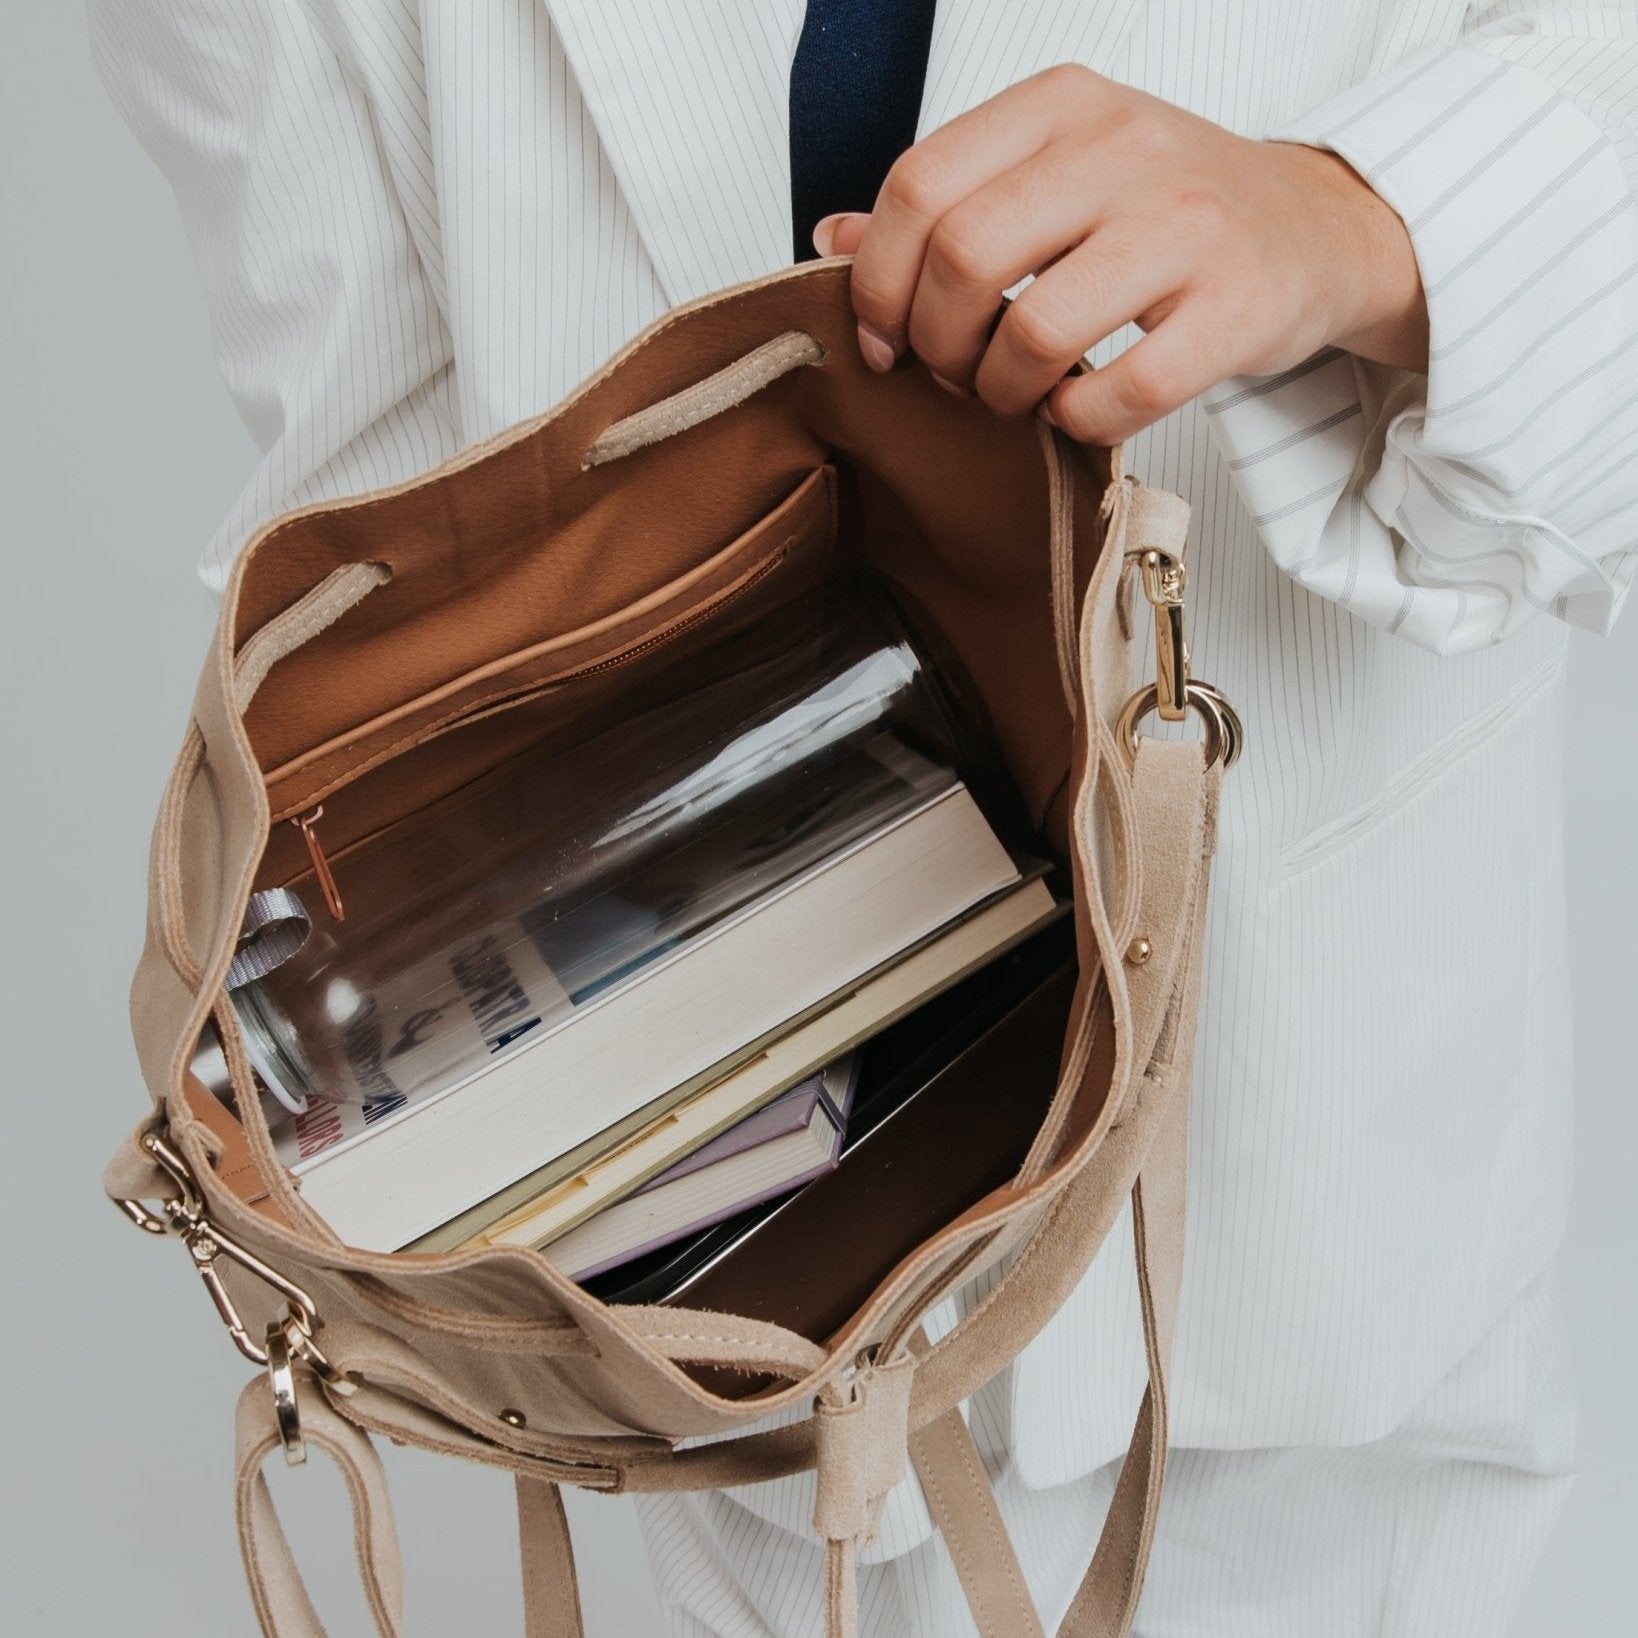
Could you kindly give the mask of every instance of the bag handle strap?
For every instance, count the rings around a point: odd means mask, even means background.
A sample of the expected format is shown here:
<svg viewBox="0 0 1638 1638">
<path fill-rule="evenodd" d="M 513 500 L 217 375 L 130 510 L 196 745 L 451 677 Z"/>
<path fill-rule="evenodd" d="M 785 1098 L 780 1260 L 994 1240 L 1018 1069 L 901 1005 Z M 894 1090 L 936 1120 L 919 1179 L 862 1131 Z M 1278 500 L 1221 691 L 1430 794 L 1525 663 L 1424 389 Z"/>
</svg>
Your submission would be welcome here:
<svg viewBox="0 0 1638 1638">
<path fill-rule="evenodd" d="M 573 1549 L 561 1488 L 557 1483 L 520 1474 L 516 1478 L 516 1497 L 523 1584 L 525 1638 L 585 1638 Z"/>
<path fill-rule="evenodd" d="M 1149 1380 L 1093 1559 L 1058 1632 L 1058 1638 L 1126 1638 L 1136 1614 L 1159 1511 L 1167 1453 L 1167 1367 L 1182 1270 L 1187 1118 L 1187 1100 L 1174 1096 L 1131 1198 Z M 1044 1631 L 1029 1595 L 1012 1542 L 966 1422 L 957 1405 L 911 1435 L 911 1456 L 930 1511 L 943 1537 L 982 1638 L 1043 1638 Z"/>
<path fill-rule="evenodd" d="M 325 1638 L 325 1629 L 312 1603 L 281 1523 L 264 1474 L 264 1461 L 281 1443 L 280 1432 L 267 1418 L 266 1381 L 254 1378 L 240 1394 L 235 1416 L 237 1455 L 235 1489 L 236 1522 L 247 1583 L 259 1626 L 266 1638 Z M 337 1414 L 309 1378 L 302 1419 L 302 1440 L 323 1450 L 341 1471 L 352 1510 L 355 1550 L 366 1600 L 380 1638 L 400 1638 L 403 1612 L 402 1565 L 384 1469 L 369 1437 Z"/>
<path fill-rule="evenodd" d="M 1127 1638 L 1135 1618 L 1157 1526 L 1169 1445 L 1168 1375 L 1183 1273 L 1187 1174 L 1188 1086 L 1198 1015 L 1201 962 L 1198 957 L 1207 915 L 1204 883 L 1194 913 L 1182 993 L 1167 1023 L 1171 1049 L 1168 1071 L 1172 1095 L 1132 1195 L 1134 1243 L 1149 1377 L 1133 1436 L 1091 1565 L 1061 1626 L 1059 1638 Z"/>
<path fill-rule="evenodd" d="M 993 1491 L 969 1428 L 957 1406 L 911 1434 L 910 1456 L 930 1512 L 953 1563 L 981 1638 L 1044 1638 L 1044 1631 L 1033 1603 L 1010 1535 L 995 1503 Z"/>
<path fill-rule="evenodd" d="M 315 1609 L 281 1523 L 264 1473 L 265 1460 L 282 1443 L 279 1431 L 267 1418 L 266 1381 L 253 1378 L 242 1391 L 236 1410 L 236 1523 L 248 1588 L 263 1638 L 326 1638 L 326 1630 Z M 403 1638 L 402 1564 L 385 1471 L 369 1434 L 336 1413 L 310 1373 L 301 1371 L 301 1441 L 325 1451 L 341 1472 L 352 1512 L 355 1550 L 362 1588 L 379 1638 Z M 572 1546 L 560 1485 L 551 1480 L 520 1472 L 515 1482 L 522 1569 L 525 1638 L 585 1638 Z"/>
</svg>

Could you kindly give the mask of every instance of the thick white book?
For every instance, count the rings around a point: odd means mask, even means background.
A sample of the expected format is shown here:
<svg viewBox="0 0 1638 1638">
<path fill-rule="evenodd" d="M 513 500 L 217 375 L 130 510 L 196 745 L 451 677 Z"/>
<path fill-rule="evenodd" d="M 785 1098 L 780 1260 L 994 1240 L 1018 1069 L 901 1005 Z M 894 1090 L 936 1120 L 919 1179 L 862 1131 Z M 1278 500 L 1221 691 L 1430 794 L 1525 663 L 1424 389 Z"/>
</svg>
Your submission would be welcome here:
<svg viewBox="0 0 1638 1638">
<path fill-rule="evenodd" d="M 581 1005 L 519 1052 L 420 1102 L 372 1124 L 369 1106 L 338 1106 L 305 1116 L 280 1135 L 282 1153 L 309 1204 L 351 1245 L 397 1250 L 711 1068 L 924 939 L 972 906 L 1019 881 L 1019 872 L 965 788 L 958 785 L 836 854 Z M 315 1120 L 338 1128 L 315 1132 Z"/>
<path fill-rule="evenodd" d="M 414 1242 L 413 1250 L 446 1251 L 469 1245 L 504 1243 L 540 1247 L 634 1190 L 835 1060 L 1043 927 L 1062 911 L 1038 875 L 991 899 L 941 929 L 929 939 L 825 999 L 815 1011 L 784 1024 L 768 1038 L 665 1095 L 626 1124 L 616 1124 L 539 1171 L 524 1176 L 484 1202 Z"/>
</svg>

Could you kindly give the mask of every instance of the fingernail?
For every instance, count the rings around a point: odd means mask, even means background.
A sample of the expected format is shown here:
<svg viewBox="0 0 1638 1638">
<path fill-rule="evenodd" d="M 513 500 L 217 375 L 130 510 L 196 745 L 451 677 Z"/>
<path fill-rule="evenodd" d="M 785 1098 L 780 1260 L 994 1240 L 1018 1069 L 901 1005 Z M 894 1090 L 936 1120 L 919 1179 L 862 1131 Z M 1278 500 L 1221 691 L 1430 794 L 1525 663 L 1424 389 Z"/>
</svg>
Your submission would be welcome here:
<svg viewBox="0 0 1638 1638">
<path fill-rule="evenodd" d="M 850 253 L 857 248 L 857 240 L 862 237 L 862 229 L 869 219 L 867 213 L 841 212 L 823 218 L 815 225 L 812 238 L 815 248 L 821 256 Z M 857 231 L 850 235 L 856 242 L 851 245 L 838 244 L 847 229 L 856 225 Z"/>
<path fill-rule="evenodd" d="M 894 348 L 886 338 L 866 324 L 861 323 L 858 327 L 858 342 L 861 354 L 867 365 L 876 372 L 885 373 L 893 368 L 897 356 Z"/>
<path fill-rule="evenodd" d="M 940 387 L 955 396 L 963 398 L 972 396 L 970 390 L 960 384 L 933 371 L 929 371 L 932 378 Z"/>
</svg>

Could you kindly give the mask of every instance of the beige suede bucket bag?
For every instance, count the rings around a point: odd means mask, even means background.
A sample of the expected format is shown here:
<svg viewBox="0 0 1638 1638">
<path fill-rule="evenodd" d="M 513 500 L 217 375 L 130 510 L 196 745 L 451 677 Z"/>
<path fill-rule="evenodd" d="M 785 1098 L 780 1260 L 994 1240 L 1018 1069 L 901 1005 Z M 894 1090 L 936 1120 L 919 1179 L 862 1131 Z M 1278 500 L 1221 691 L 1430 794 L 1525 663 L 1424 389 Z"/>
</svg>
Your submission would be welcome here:
<svg viewBox="0 0 1638 1638">
<path fill-rule="evenodd" d="M 401 1570 L 382 1468 L 370 1435 L 499 1467 L 516 1475 L 529 1638 L 577 1638 L 582 1630 L 561 1486 L 613 1493 L 726 1487 L 814 1469 L 830 1638 L 857 1631 L 856 1551 L 871 1540 L 886 1493 L 913 1468 L 986 1638 L 1037 1638 L 1042 1633 L 959 1406 L 1042 1329 L 1132 1200 L 1150 1378 L 1108 1519 L 1061 1634 L 1105 1638 L 1129 1632 L 1154 1529 L 1166 1453 L 1166 1372 L 1181 1268 L 1187 1082 L 1219 776 L 1239 748 L 1239 725 L 1220 694 L 1189 677 L 1182 627 L 1185 505 L 1121 476 L 1117 456 L 947 395 L 914 363 L 876 377 L 857 358 L 844 262 L 784 272 L 667 315 L 558 408 L 397 489 L 296 511 L 264 528 L 239 558 L 153 837 L 147 937 L 131 1001 L 135 1039 L 153 1106 L 107 1170 L 105 1189 L 140 1229 L 181 1239 L 240 1352 L 259 1368 L 238 1403 L 236 1509 L 246 1572 L 262 1632 L 292 1638 L 322 1633 L 274 1511 L 262 1462 L 319 1448 L 344 1470 L 367 1600 L 381 1635 L 402 1631 Z M 341 848 L 472 780 L 538 737 L 583 676 L 751 596 L 775 606 L 851 554 L 913 598 L 971 674 L 1019 795 L 1073 882 L 1078 981 L 1051 1109 L 1017 1175 L 916 1247 L 823 1344 L 764 1322 L 674 1307 L 607 1306 L 524 1248 L 386 1254 L 349 1248 L 311 1209 L 275 1156 L 224 985 L 250 895 L 308 871 L 295 818 L 329 798 Z M 214 1018 L 237 1092 L 234 1112 L 188 1072 L 202 1029 Z M 988 1272 L 988 1294 L 935 1343 L 921 1322 L 945 1296 Z M 1163 738 L 1142 731 L 1150 715 L 1197 719 L 1201 733 Z M 1137 665 L 1153 615 L 1159 676 L 1140 678 Z"/>
</svg>

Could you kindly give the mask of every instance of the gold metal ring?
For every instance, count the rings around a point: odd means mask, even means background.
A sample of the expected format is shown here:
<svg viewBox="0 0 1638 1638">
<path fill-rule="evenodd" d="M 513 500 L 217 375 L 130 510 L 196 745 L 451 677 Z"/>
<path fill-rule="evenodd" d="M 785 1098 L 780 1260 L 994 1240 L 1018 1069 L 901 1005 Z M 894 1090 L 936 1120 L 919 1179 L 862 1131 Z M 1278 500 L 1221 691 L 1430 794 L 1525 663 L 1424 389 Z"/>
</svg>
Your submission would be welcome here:
<svg viewBox="0 0 1638 1638">
<path fill-rule="evenodd" d="M 1204 682 L 1191 682 L 1190 686 L 1215 707 L 1221 720 L 1224 731 L 1224 768 L 1230 767 L 1238 760 L 1244 743 L 1244 730 L 1242 722 L 1231 703 L 1215 685 Z"/>
<path fill-rule="evenodd" d="M 266 1342 L 267 1367 L 277 1427 L 288 1466 L 296 1467 L 305 1463 L 306 1455 L 297 1400 L 296 1384 L 289 1345 L 282 1325 L 276 1322 L 268 1327 Z"/>
<path fill-rule="evenodd" d="M 1244 731 L 1238 715 L 1223 695 L 1214 686 L 1190 679 L 1185 686 L 1184 700 L 1199 716 L 1204 732 L 1203 748 L 1207 767 L 1219 761 L 1225 769 L 1237 762 L 1243 745 Z M 1159 695 L 1156 685 L 1151 683 L 1138 691 L 1126 703 L 1117 721 L 1116 736 L 1129 769 L 1134 767 L 1141 737 L 1137 729 L 1141 719 L 1157 707 Z"/>
</svg>

